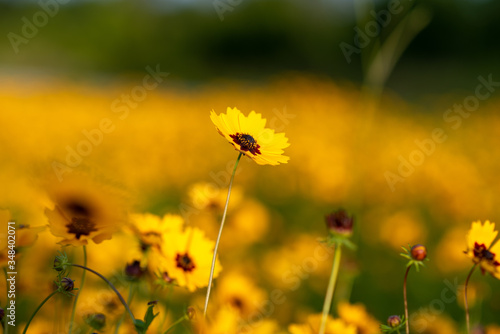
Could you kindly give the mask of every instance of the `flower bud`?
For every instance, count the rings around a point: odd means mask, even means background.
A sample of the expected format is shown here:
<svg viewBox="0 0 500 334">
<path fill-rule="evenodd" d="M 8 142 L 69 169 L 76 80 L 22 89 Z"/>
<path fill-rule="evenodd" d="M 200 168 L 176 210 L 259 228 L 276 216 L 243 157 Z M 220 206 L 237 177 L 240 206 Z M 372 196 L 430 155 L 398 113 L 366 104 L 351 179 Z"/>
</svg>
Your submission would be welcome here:
<svg viewBox="0 0 500 334">
<path fill-rule="evenodd" d="M 188 307 L 186 311 L 186 315 L 188 316 L 189 320 L 193 320 L 195 318 L 196 314 L 196 312 L 194 308 L 190 306 L 191 307 Z"/>
<path fill-rule="evenodd" d="M 131 263 L 126 265 L 125 270 L 125 274 L 128 278 L 133 279 L 138 279 L 145 273 L 145 269 L 141 268 L 140 261 L 136 260 L 135 260 Z"/>
<path fill-rule="evenodd" d="M 106 325 L 106 317 L 104 314 L 100 313 L 93 313 L 95 314 L 90 314 L 85 320 L 86 323 L 94 329 L 99 331 L 100 330 Z"/>
<path fill-rule="evenodd" d="M 5 313 L 4 309 L 0 307 L 0 321 L 4 318 L 5 314 Z"/>
<path fill-rule="evenodd" d="M 72 291 L 74 288 L 74 281 L 72 280 L 68 277 L 65 277 L 61 279 L 61 285 L 65 291 Z"/>
<path fill-rule="evenodd" d="M 387 320 L 387 324 L 392 328 L 394 328 L 398 327 L 401 323 L 401 318 L 399 316 L 395 315 L 390 315 Z"/>
<path fill-rule="evenodd" d="M 421 261 L 425 260 L 427 253 L 426 247 L 420 244 L 415 244 L 411 249 L 411 256 L 414 260 Z"/>
<path fill-rule="evenodd" d="M 348 215 L 344 209 L 340 209 L 325 217 L 326 224 L 329 231 L 338 234 L 348 235 L 352 234 L 353 226 L 353 218 L 348 216 Z"/>
<path fill-rule="evenodd" d="M 62 261 L 60 257 L 56 257 L 54 260 L 53 267 L 53 269 L 57 271 L 61 271 L 63 270 Z"/>
</svg>

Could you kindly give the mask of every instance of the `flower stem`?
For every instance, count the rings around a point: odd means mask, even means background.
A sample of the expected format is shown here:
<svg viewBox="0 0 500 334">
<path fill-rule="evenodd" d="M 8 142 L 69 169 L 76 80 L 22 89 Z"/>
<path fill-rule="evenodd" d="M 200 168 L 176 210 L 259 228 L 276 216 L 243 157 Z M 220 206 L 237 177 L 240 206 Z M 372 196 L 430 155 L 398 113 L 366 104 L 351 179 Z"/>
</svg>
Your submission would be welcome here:
<svg viewBox="0 0 500 334">
<path fill-rule="evenodd" d="M 109 286 L 116 294 L 127 311 L 131 318 L 133 322 L 135 322 L 135 318 L 133 314 L 128 305 L 124 299 L 113 284 L 101 274 L 91 269 L 81 265 L 75 264 L 68 264 L 68 265 L 81 268 L 90 272 L 96 275 L 105 281 Z"/>
<path fill-rule="evenodd" d="M 127 304 L 130 304 L 133 298 L 135 290 L 134 287 L 135 287 L 134 283 L 130 283 L 129 294 L 127 300 Z M 119 330 L 120 327 L 124 319 L 125 315 L 122 315 L 116 325 L 115 332 L 113 333 L 118 334 Z"/>
<path fill-rule="evenodd" d="M 335 288 L 336 281 L 338 276 L 341 254 L 341 244 L 336 242 L 335 248 L 335 252 L 332 269 L 326 295 L 322 313 L 321 324 L 319 333 L 324 334 L 325 332 L 328 314 L 330 313 L 331 306 Z"/>
<path fill-rule="evenodd" d="M 79 297 L 82 291 L 83 287 L 85 281 L 86 271 L 83 271 L 81 279 L 81 281 L 79 289 L 78 294 L 76 294 L 75 299 L 73 305 L 69 327 L 68 334 L 71 334 L 73 326 L 76 309 Z M 87 266 L 87 258 L 86 247 L 87 246 L 83 245 L 83 260 L 84 266 Z"/>
<path fill-rule="evenodd" d="M 206 315 L 211 289 L 213 278 L 214 271 L 216 262 L 217 252 L 221 236 L 227 212 L 230 196 L 233 182 L 236 170 L 239 162 L 243 154 L 240 152 L 236 161 L 232 174 L 229 185 L 227 197 L 224 209 L 220 227 L 215 246 L 213 256 L 211 268 L 208 285 L 203 316 L 205 319 Z"/>
<path fill-rule="evenodd" d="M 409 323 L 408 314 L 407 295 L 407 279 L 411 266 L 412 265 L 408 266 L 404 277 L 404 302 L 405 310 L 406 328 L 406 333 L 409 334 Z"/>
<path fill-rule="evenodd" d="M 25 334 L 31 322 L 37 313 L 48 300 L 58 292 L 58 290 L 55 290 L 47 297 L 42 302 L 37 308 L 31 316 L 26 325 L 23 331 L 23 334 Z M 7 321 L 6 322 L 7 324 Z"/>
<path fill-rule="evenodd" d="M 164 333 L 165 334 L 166 334 L 177 325 L 184 321 L 184 320 L 188 320 L 189 319 L 187 315 L 185 315 L 179 319 L 172 324 Z"/>
<path fill-rule="evenodd" d="M 470 326 L 469 311 L 467 293 L 468 283 L 471 276 L 475 269 L 477 265 L 478 264 L 475 264 L 470 271 L 466 279 L 464 289 L 464 299 L 466 315 L 466 319 L 467 333 L 470 334 Z"/>
</svg>

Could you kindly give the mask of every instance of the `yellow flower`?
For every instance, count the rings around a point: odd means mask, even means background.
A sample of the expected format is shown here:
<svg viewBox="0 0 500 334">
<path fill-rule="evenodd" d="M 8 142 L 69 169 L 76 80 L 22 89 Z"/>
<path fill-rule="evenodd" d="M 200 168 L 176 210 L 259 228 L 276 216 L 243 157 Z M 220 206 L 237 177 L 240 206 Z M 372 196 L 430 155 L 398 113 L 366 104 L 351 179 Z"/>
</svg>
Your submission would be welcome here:
<svg viewBox="0 0 500 334">
<path fill-rule="evenodd" d="M 310 315 L 307 320 L 307 323 L 299 325 L 295 324 L 290 325 L 288 329 L 291 334 L 313 334 L 318 333 L 320 328 L 322 315 L 320 313 L 316 315 Z M 325 334 L 357 334 L 356 327 L 350 324 L 346 324 L 343 320 L 339 319 L 334 319 L 328 315 Z"/>
<path fill-rule="evenodd" d="M 152 214 L 147 213 L 145 214 L 136 214 L 131 216 L 131 219 L 134 225 L 133 226 L 141 240 L 146 246 L 156 245 L 160 245 L 162 241 L 162 237 L 172 231 L 180 231 L 183 224 L 183 220 L 181 216 L 172 214 L 166 214 L 161 218 Z"/>
<path fill-rule="evenodd" d="M 495 224 L 487 220 L 483 225 L 480 221 L 473 222 L 470 230 L 467 236 L 467 250 L 464 252 L 472 259 L 475 264 L 479 264 L 484 275 L 487 271 L 496 278 L 500 279 L 500 243 L 492 244 L 498 233 L 495 229 Z"/>
<path fill-rule="evenodd" d="M 184 232 L 172 232 L 163 240 L 160 248 L 152 248 L 152 251 L 157 253 L 156 256 L 151 256 L 156 273 L 165 280 L 170 283 L 174 280 L 180 286 L 185 287 L 190 291 L 194 291 L 198 288 L 205 287 L 208 283 L 214 246 L 214 242 L 206 238 L 202 230 L 197 228 L 187 227 Z M 215 265 L 214 278 L 218 275 L 221 270 L 220 262 L 217 260 Z"/>
<path fill-rule="evenodd" d="M 225 272 L 224 275 L 219 278 L 215 296 L 219 305 L 232 308 L 238 312 L 241 317 L 248 319 L 251 315 L 259 312 L 258 306 L 263 304 L 267 298 L 267 294 L 263 290 L 256 286 L 254 282 L 246 275 L 237 271 L 232 271 L 230 272 Z"/>
<path fill-rule="evenodd" d="M 364 305 L 360 304 L 355 304 L 353 305 L 346 302 L 341 302 L 338 306 L 338 313 L 340 318 L 344 320 L 347 324 L 351 324 L 355 326 L 360 334 L 378 334 L 380 331 L 380 325 L 374 317 L 367 313 Z"/>
<path fill-rule="evenodd" d="M 71 245 L 78 246 L 88 244 L 88 240 L 93 240 L 96 244 L 111 238 L 113 233 L 120 229 L 120 228 L 126 220 L 123 197 L 118 194 L 116 190 L 97 183 L 89 179 L 83 178 L 71 178 L 66 177 L 63 182 L 57 183 L 56 181 L 49 187 L 48 192 L 54 204 L 53 209 L 46 209 L 45 213 L 48 219 L 51 233 L 56 236 L 64 238 L 59 242 L 63 245 Z"/>
<path fill-rule="evenodd" d="M 272 129 L 265 128 L 266 120 L 262 118 L 261 114 L 258 114 L 253 111 L 246 117 L 236 108 L 227 108 L 227 113 L 218 115 L 212 110 L 210 118 L 215 125 L 219 133 L 223 136 L 239 151 L 261 165 L 277 165 L 280 163 L 288 163 L 289 157 L 283 156 L 283 149 L 289 146 L 288 140 L 283 133 L 275 133 Z"/>
</svg>

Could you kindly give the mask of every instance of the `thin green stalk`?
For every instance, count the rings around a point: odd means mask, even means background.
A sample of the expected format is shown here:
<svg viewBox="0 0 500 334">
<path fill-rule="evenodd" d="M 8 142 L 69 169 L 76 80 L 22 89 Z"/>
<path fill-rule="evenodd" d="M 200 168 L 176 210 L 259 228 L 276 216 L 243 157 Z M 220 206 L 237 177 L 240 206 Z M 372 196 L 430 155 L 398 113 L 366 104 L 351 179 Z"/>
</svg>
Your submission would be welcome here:
<svg viewBox="0 0 500 334">
<path fill-rule="evenodd" d="M 165 334 L 166 334 L 177 325 L 184 321 L 189 319 L 187 315 L 185 315 L 179 319 L 172 324 L 164 333 Z"/>
<path fill-rule="evenodd" d="M 31 316 L 26 325 L 23 331 L 23 334 L 25 334 L 31 322 L 37 313 L 48 300 L 58 292 L 58 290 L 55 290 L 47 297 L 42 302 L 37 308 Z"/>
<path fill-rule="evenodd" d="M 404 302 L 405 310 L 406 328 L 406 333 L 409 334 L 409 323 L 408 314 L 407 295 L 407 279 L 409 271 L 412 266 L 408 266 L 404 277 Z"/>
<path fill-rule="evenodd" d="M 470 271 L 466 279 L 464 289 L 464 299 L 466 315 L 466 319 L 467 333 L 470 334 L 470 325 L 469 310 L 467 294 L 467 291 L 469 280 L 477 265 L 478 264 L 475 264 Z"/>
<path fill-rule="evenodd" d="M 330 313 L 331 306 L 333 298 L 336 282 L 338 275 L 340 265 L 341 253 L 341 244 L 337 243 L 335 246 L 335 252 L 332 269 L 326 295 L 322 313 L 321 324 L 319 333 L 324 334 L 325 332 L 328 314 Z"/>
<path fill-rule="evenodd" d="M 227 197 L 224 209 L 220 227 L 213 254 L 213 256 L 210 274 L 205 303 L 203 316 L 205 319 L 206 315 L 211 289 L 213 278 L 214 271 L 216 262 L 217 252 L 221 236 L 227 212 L 232 186 L 236 170 L 239 162 L 243 154 L 240 152 L 236 161 L 232 174 L 229 185 Z"/>
<path fill-rule="evenodd" d="M 130 305 L 132 301 L 134 295 L 135 289 L 134 290 L 135 284 L 133 283 L 134 282 L 130 283 L 129 294 L 127 300 L 127 304 Z M 124 319 L 124 316 L 126 315 L 122 315 L 116 325 L 115 334 L 118 334 L 119 330 L 120 327 Z"/>
<path fill-rule="evenodd" d="M 127 311 L 131 318 L 134 323 L 135 323 L 135 318 L 133 314 L 128 305 L 124 299 L 113 284 L 101 274 L 91 269 L 81 265 L 75 264 L 67 264 L 70 266 L 78 267 L 88 271 L 96 275 L 105 281 L 109 286 L 116 294 Z"/>
<path fill-rule="evenodd" d="M 83 271 L 81 279 L 81 281 L 78 294 L 76 294 L 75 299 L 73 305 L 69 327 L 68 334 L 71 334 L 73 326 L 76 309 L 79 297 L 82 291 L 85 280 L 86 273 L 87 272 Z M 87 258 L 86 247 L 87 246 L 83 245 L 83 260 L 84 266 L 87 266 Z"/>
<path fill-rule="evenodd" d="M 161 334 L 163 326 L 165 325 L 169 310 L 170 306 L 171 299 L 173 292 L 173 286 L 169 285 L 168 288 L 168 293 L 166 298 L 164 301 L 165 311 L 160 324 L 158 327 L 158 333 Z"/>
</svg>

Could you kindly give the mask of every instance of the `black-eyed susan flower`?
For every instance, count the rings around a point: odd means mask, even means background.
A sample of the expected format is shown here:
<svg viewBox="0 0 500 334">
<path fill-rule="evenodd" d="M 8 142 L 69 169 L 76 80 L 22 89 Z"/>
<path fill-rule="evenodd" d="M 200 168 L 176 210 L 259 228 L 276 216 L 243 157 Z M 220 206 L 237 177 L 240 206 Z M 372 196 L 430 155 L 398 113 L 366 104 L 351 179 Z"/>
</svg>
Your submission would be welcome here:
<svg viewBox="0 0 500 334">
<path fill-rule="evenodd" d="M 284 133 L 275 133 L 273 129 L 265 128 L 266 120 L 259 114 L 252 110 L 248 116 L 243 115 L 237 108 L 227 108 L 226 114 L 217 115 L 213 110 L 211 113 L 211 119 L 220 134 L 228 140 L 238 151 L 254 160 L 257 163 L 261 165 L 277 165 L 281 163 L 288 163 L 289 157 L 283 155 L 284 149 L 289 146 L 288 139 Z"/>
<path fill-rule="evenodd" d="M 484 224 L 478 221 L 473 223 L 467 235 L 467 250 L 464 252 L 471 258 L 474 263 L 479 265 L 483 274 L 487 272 L 500 280 L 500 242 L 493 243 L 498 233 L 495 229 L 495 224 L 487 220 Z"/>
<path fill-rule="evenodd" d="M 122 196 L 114 189 L 84 178 L 72 179 L 66 178 L 64 182 L 52 184 L 48 190 L 49 195 L 53 202 L 53 208 L 44 210 L 47 217 L 51 233 L 56 236 L 63 238 L 59 243 L 63 245 L 71 245 L 78 246 L 88 244 L 88 239 L 98 243 L 111 238 L 113 233 L 119 230 L 126 221 L 125 202 Z"/>
<path fill-rule="evenodd" d="M 211 265 L 212 253 L 214 246 L 214 242 L 206 238 L 203 231 L 197 228 L 188 227 L 182 232 L 173 232 L 166 238 L 163 241 L 160 248 L 152 248 L 153 252 L 156 252 L 156 256 L 152 256 L 153 265 L 158 276 L 169 283 L 174 282 L 181 287 L 185 287 L 190 291 L 194 291 L 198 288 L 207 286 Z M 222 269 L 218 261 L 213 277 L 216 277 Z"/>
</svg>

